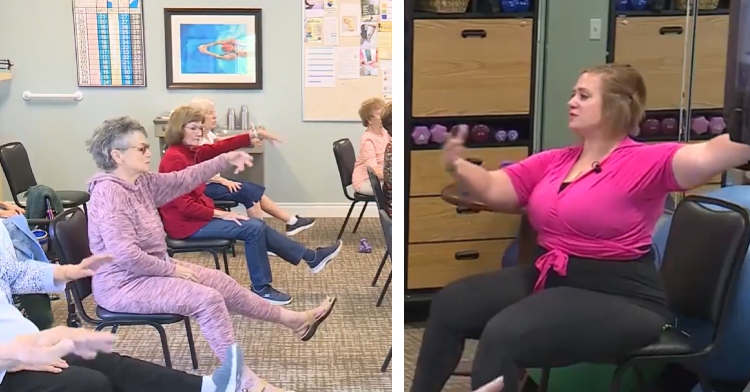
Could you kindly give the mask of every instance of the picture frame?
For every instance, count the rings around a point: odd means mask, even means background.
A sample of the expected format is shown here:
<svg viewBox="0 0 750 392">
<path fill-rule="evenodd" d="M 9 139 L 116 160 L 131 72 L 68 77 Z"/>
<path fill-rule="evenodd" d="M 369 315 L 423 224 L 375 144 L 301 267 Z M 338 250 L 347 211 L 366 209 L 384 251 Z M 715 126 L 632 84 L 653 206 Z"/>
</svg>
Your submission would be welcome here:
<svg viewBox="0 0 750 392">
<path fill-rule="evenodd" d="M 263 90 L 262 53 L 262 10 L 258 8 L 164 8 L 165 36 L 166 76 L 167 89 L 198 89 Z"/>
</svg>

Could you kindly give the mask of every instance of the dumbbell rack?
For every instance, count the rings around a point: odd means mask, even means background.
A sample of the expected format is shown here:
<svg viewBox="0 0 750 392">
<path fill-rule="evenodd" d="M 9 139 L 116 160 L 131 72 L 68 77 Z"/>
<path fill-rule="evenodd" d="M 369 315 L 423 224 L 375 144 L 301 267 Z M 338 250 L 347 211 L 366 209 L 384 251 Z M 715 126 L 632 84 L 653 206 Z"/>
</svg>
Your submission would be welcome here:
<svg viewBox="0 0 750 392">
<path fill-rule="evenodd" d="M 709 119 L 723 117 L 724 82 L 726 51 L 728 38 L 729 0 L 720 0 L 717 8 L 713 10 L 697 10 L 696 24 L 686 23 L 687 10 L 679 8 L 679 0 L 665 0 L 647 1 L 645 10 L 618 10 L 619 0 L 611 0 L 610 5 L 610 17 L 608 21 L 608 52 L 607 61 L 633 65 L 644 75 L 649 93 L 646 117 L 648 121 L 662 125 L 677 122 L 682 127 L 661 127 L 655 133 L 642 126 L 638 139 L 645 142 L 663 142 L 667 141 L 692 142 L 708 140 L 718 134 L 710 131 L 699 134 L 692 128 L 702 131 L 701 126 L 693 127 L 693 120 L 702 117 Z M 675 201 L 679 201 L 685 194 L 696 193 L 723 186 L 726 175 L 711 180 L 708 184 L 687 192 L 673 194 Z M 688 77 L 691 66 L 695 70 L 693 78 Z M 696 40 L 691 39 L 693 28 L 696 33 Z M 691 99 L 686 99 L 689 91 L 693 94 Z M 714 120 L 713 125 L 719 125 L 720 120 Z M 679 110 L 689 105 L 690 110 Z M 689 53 L 695 53 L 693 62 Z M 686 69 L 683 77 L 683 63 Z"/>
<path fill-rule="evenodd" d="M 481 272 L 483 262 L 487 269 L 496 269 L 505 246 L 511 242 L 519 227 L 518 218 L 486 213 L 459 216 L 455 208 L 440 200 L 440 189 L 452 182 L 440 165 L 440 138 L 417 144 L 410 135 L 415 127 L 433 127 L 438 124 L 448 130 L 464 124 L 469 131 L 468 156 L 483 159 L 485 167 L 498 167 L 503 161 L 518 161 L 529 155 L 533 144 L 532 136 L 534 76 L 537 8 L 532 0 L 528 12 L 502 13 L 491 9 L 487 0 L 472 0 L 466 14 L 438 14 L 415 11 L 414 0 L 405 0 L 405 26 L 405 91 L 405 172 L 407 176 L 405 194 L 405 303 L 410 314 L 419 313 L 430 300 L 433 294 L 446 283 L 464 275 Z M 451 257 L 460 253 L 474 253 L 475 260 L 458 262 Z M 499 129 L 506 132 L 505 141 L 495 137 Z M 515 131 L 519 137 L 512 141 L 506 135 Z"/>
</svg>

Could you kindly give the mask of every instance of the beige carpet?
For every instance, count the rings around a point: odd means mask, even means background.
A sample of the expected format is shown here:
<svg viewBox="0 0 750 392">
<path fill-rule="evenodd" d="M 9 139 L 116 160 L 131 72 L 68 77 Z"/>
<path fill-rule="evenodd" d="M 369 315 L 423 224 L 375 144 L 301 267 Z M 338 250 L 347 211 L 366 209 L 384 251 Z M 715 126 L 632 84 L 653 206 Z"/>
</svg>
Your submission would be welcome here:
<svg viewBox="0 0 750 392">
<path fill-rule="evenodd" d="M 274 286 L 291 293 L 295 298 L 289 309 L 302 310 L 314 307 L 327 295 L 336 295 L 339 300 L 331 317 L 326 321 L 313 339 L 306 343 L 301 342 L 289 331 L 282 327 L 234 316 L 234 326 L 247 358 L 247 364 L 260 375 L 278 386 L 301 392 L 368 392 L 391 391 L 391 370 L 381 374 L 380 366 L 391 344 L 391 297 L 390 289 L 382 306 L 376 309 L 375 303 L 390 269 L 390 262 L 386 267 L 377 287 L 369 286 L 382 256 L 385 245 L 378 219 L 364 219 L 356 234 L 351 233 L 354 223 L 350 221 L 341 254 L 318 276 L 312 276 L 305 266 L 294 267 L 278 258 L 271 258 L 274 275 Z M 163 359 L 157 333 L 152 329 L 144 327 L 122 327 L 118 332 L 117 348 L 120 353 L 161 364 Z M 319 219 L 314 227 L 292 238 L 311 247 L 327 245 L 335 239 L 343 219 Z M 183 325 L 167 326 L 174 368 L 182 370 L 192 371 Z M 213 370 L 219 364 L 200 333 L 198 324 L 192 321 L 200 366 L 198 373 L 204 374 Z M 235 259 L 230 256 L 230 271 L 232 276 L 244 285 L 250 286 L 241 246 Z M 182 259 L 213 268 L 213 261 L 208 254 L 178 255 Z M 66 316 L 65 303 L 61 300 L 53 303 L 57 323 L 64 324 Z M 368 238 L 373 248 L 372 254 L 358 254 L 359 238 Z M 281 229 L 281 224 L 276 221 L 268 221 L 275 229 Z"/>
</svg>

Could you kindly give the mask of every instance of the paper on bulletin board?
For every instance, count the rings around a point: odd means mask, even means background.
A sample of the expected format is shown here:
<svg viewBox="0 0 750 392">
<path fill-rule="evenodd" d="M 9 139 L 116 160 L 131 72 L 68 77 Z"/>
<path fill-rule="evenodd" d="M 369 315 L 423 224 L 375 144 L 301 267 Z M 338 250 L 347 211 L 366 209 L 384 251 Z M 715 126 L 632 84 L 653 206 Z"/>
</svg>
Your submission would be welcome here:
<svg viewBox="0 0 750 392">
<path fill-rule="evenodd" d="M 322 29 L 323 41 L 323 46 L 338 46 L 339 44 L 338 18 L 334 17 L 327 17 L 323 19 Z"/>
<path fill-rule="evenodd" d="M 385 100 L 392 100 L 392 60 L 380 60 L 380 69 L 382 77 L 382 84 L 383 96 Z"/>
<path fill-rule="evenodd" d="M 360 52 L 358 47 L 337 47 L 337 72 L 336 74 L 338 79 L 358 79 L 360 76 Z"/>
<path fill-rule="evenodd" d="M 382 0 L 380 8 L 380 17 L 381 21 L 388 21 L 392 20 L 392 0 Z"/>
<path fill-rule="evenodd" d="M 324 14 L 327 16 L 337 16 L 338 14 L 338 4 L 339 0 L 325 0 L 324 5 Z"/>
<path fill-rule="evenodd" d="M 388 60 L 392 59 L 392 22 L 388 21 L 382 21 L 378 23 L 378 31 L 377 48 L 379 53 L 379 58 Z"/>
<path fill-rule="evenodd" d="M 380 13 L 380 0 L 360 0 L 361 4 L 361 16 L 363 21 L 376 21 L 376 18 L 379 19 Z"/>
<path fill-rule="evenodd" d="M 322 45 L 322 30 L 323 18 L 306 18 L 304 24 L 304 43 L 311 45 Z"/>
<path fill-rule="evenodd" d="M 327 47 L 307 47 L 305 50 L 305 87 L 316 88 L 330 88 L 336 86 L 336 49 Z"/>
<path fill-rule="evenodd" d="M 360 19 L 360 8 L 358 4 L 345 3 L 340 5 L 340 23 L 341 31 L 340 36 L 345 37 L 356 37 L 360 35 L 359 29 Z"/>
</svg>

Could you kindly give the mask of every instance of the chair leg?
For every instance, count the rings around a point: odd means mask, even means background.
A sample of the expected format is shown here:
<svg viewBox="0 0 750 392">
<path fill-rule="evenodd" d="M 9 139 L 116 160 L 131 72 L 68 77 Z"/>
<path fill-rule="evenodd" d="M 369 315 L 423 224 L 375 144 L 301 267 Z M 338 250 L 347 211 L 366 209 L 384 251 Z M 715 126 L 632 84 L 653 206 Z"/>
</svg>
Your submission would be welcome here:
<svg viewBox="0 0 750 392">
<path fill-rule="evenodd" d="M 184 323 L 190 352 L 193 369 L 196 370 L 199 368 L 198 362 L 195 345 L 193 336 L 190 322 L 189 317 L 185 317 Z"/>
<path fill-rule="evenodd" d="M 381 372 L 385 372 L 387 369 L 392 357 L 392 349 L 393 348 L 389 349 L 388 353 L 382 365 L 381 366 Z"/>
<path fill-rule="evenodd" d="M 66 322 L 66 326 L 73 328 L 78 328 L 82 327 L 81 321 L 76 312 L 76 307 L 69 289 L 66 288 L 65 292 L 67 307 L 68 314 Z"/>
<path fill-rule="evenodd" d="M 352 233 L 356 233 L 357 230 L 365 211 L 369 203 L 369 201 L 366 201 L 355 224 L 355 226 Z"/>
<path fill-rule="evenodd" d="M 232 257 L 236 257 L 236 241 L 232 241 L 231 250 L 232 253 Z"/>
<path fill-rule="evenodd" d="M 610 392 L 620 392 L 623 377 L 628 367 L 628 366 L 622 364 L 618 365 L 613 375 L 610 386 Z"/>
<path fill-rule="evenodd" d="M 374 278 L 371 284 L 372 287 L 376 286 L 377 282 L 382 271 L 386 263 L 389 253 L 387 249 L 381 261 Z"/>
<path fill-rule="evenodd" d="M 713 392 L 714 390 L 709 379 L 700 371 L 697 372 L 700 387 L 703 392 Z"/>
<path fill-rule="evenodd" d="M 339 233 L 337 237 L 337 241 L 340 240 L 347 225 L 349 219 L 353 210 L 353 209 L 357 203 L 357 201 L 353 201 L 355 202 L 352 202 L 349 209 L 341 228 Z"/>
<path fill-rule="evenodd" d="M 87 203 L 84 203 L 82 206 L 83 211 L 86 216 L 88 215 L 87 208 Z"/>
<path fill-rule="evenodd" d="M 210 250 L 205 250 L 212 255 L 215 263 L 215 269 L 221 271 L 221 268 L 217 252 L 212 249 L 208 249 Z"/>
<path fill-rule="evenodd" d="M 172 369 L 172 363 L 171 356 L 168 344 L 166 333 L 162 325 L 155 323 L 149 323 L 149 325 L 155 328 L 159 334 L 161 342 L 165 363 L 165 367 Z"/>
<path fill-rule="evenodd" d="M 381 292 L 378 300 L 376 304 L 376 307 L 380 307 L 391 282 L 392 275 L 392 271 L 388 277 L 384 286 Z"/>
<path fill-rule="evenodd" d="M 551 372 L 550 368 L 542 368 L 542 369 L 538 390 L 538 392 L 547 392 L 549 383 L 550 376 L 550 372 Z"/>
<path fill-rule="evenodd" d="M 636 382 L 636 391 L 639 392 L 645 392 L 649 391 L 648 387 L 647 386 L 645 377 L 642 371 L 639 367 L 634 365 L 633 368 L 635 376 Z"/>
<path fill-rule="evenodd" d="M 222 256 L 224 264 L 225 271 L 227 275 L 230 275 L 228 260 L 227 249 L 223 249 L 222 252 Z"/>
</svg>

